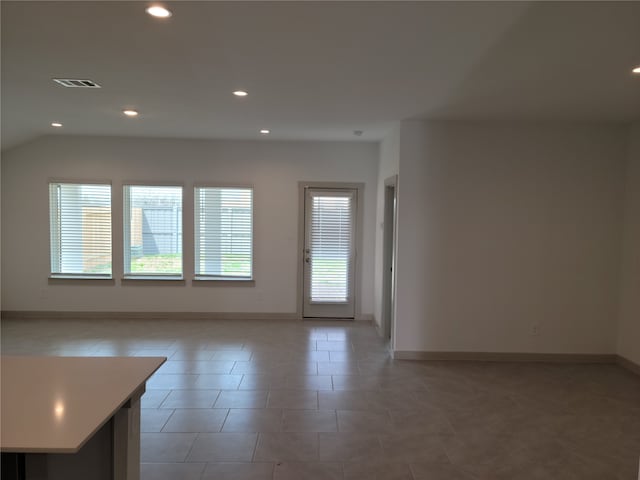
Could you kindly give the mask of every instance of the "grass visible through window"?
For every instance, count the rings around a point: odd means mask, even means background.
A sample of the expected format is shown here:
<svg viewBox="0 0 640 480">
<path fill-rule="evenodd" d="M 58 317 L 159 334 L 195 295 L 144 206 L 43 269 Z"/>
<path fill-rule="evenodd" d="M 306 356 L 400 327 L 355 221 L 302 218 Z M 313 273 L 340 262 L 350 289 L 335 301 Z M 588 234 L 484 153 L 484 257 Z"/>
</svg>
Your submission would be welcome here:
<svg viewBox="0 0 640 480">
<path fill-rule="evenodd" d="M 148 255 L 131 259 L 131 273 L 139 273 L 168 274 L 182 274 L 182 256 L 179 254 L 168 254 Z"/>
</svg>

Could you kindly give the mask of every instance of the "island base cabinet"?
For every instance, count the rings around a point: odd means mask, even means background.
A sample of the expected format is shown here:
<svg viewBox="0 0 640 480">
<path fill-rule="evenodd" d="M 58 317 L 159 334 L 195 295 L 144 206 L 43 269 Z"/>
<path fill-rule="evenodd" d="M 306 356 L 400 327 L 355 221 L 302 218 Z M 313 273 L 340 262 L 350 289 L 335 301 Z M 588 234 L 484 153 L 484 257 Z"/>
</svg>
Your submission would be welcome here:
<svg viewBox="0 0 640 480">
<path fill-rule="evenodd" d="M 3 480 L 140 480 L 140 398 L 145 389 L 141 389 L 102 427 L 97 431 L 77 453 L 3 453 Z"/>
</svg>

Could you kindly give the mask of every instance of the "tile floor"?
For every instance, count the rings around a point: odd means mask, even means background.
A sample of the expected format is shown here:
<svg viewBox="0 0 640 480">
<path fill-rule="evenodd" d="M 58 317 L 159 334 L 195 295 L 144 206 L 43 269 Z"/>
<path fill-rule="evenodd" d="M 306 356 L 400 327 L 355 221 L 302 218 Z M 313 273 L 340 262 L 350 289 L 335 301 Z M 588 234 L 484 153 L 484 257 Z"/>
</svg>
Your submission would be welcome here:
<svg viewBox="0 0 640 480">
<path fill-rule="evenodd" d="M 392 360 L 374 328 L 366 323 L 269 321 L 24 321 L 2 321 L 2 350 L 3 354 L 167 356 L 169 361 L 149 380 L 142 407 L 142 480 L 182 479 L 267 480 L 446 480 L 469 479 L 637 480 L 640 449 L 640 378 L 614 365 L 577 365 L 413 362 Z"/>
</svg>

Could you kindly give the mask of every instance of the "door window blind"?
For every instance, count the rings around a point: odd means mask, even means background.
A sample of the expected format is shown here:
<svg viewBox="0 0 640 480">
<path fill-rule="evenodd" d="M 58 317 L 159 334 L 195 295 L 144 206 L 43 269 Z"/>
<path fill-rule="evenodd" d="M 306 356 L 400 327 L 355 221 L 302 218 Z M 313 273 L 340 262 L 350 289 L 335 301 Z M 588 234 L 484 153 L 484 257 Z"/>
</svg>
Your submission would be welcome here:
<svg viewBox="0 0 640 480">
<path fill-rule="evenodd" d="M 350 294 L 349 285 L 352 244 L 352 194 L 341 195 L 327 194 L 312 196 L 311 220 L 308 243 L 310 264 L 310 290 L 311 302 L 318 303 L 345 303 L 349 301 Z"/>
<path fill-rule="evenodd" d="M 104 277 L 112 274 L 111 225 L 111 185 L 102 184 L 49 183 L 50 203 L 50 237 L 51 271 L 52 275 L 74 275 Z"/>
<path fill-rule="evenodd" d="M 253 270 L 252 264 L 253 242 L 252 228 L 253 222 L 253 188 L 229 187 L 195 187 L 195 272 L 197 276 L 215 279 L 251 279 Z"/>
</svg>

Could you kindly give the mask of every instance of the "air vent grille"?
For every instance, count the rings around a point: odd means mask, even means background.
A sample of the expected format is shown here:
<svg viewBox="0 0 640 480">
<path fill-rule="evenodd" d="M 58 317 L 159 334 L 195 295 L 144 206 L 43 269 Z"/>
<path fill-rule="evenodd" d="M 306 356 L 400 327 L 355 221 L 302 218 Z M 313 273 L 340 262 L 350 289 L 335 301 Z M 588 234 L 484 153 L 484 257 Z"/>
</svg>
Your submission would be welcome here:
<svg viewBox="0 0 640 480">
<path fill-rule="evenodd" d="M 101 88 L 101 86 L 91 80 L 85 79 L 68 79 L 54 78 L 53 81 L 65 87 L 72 88 Z"/>
</svg>

